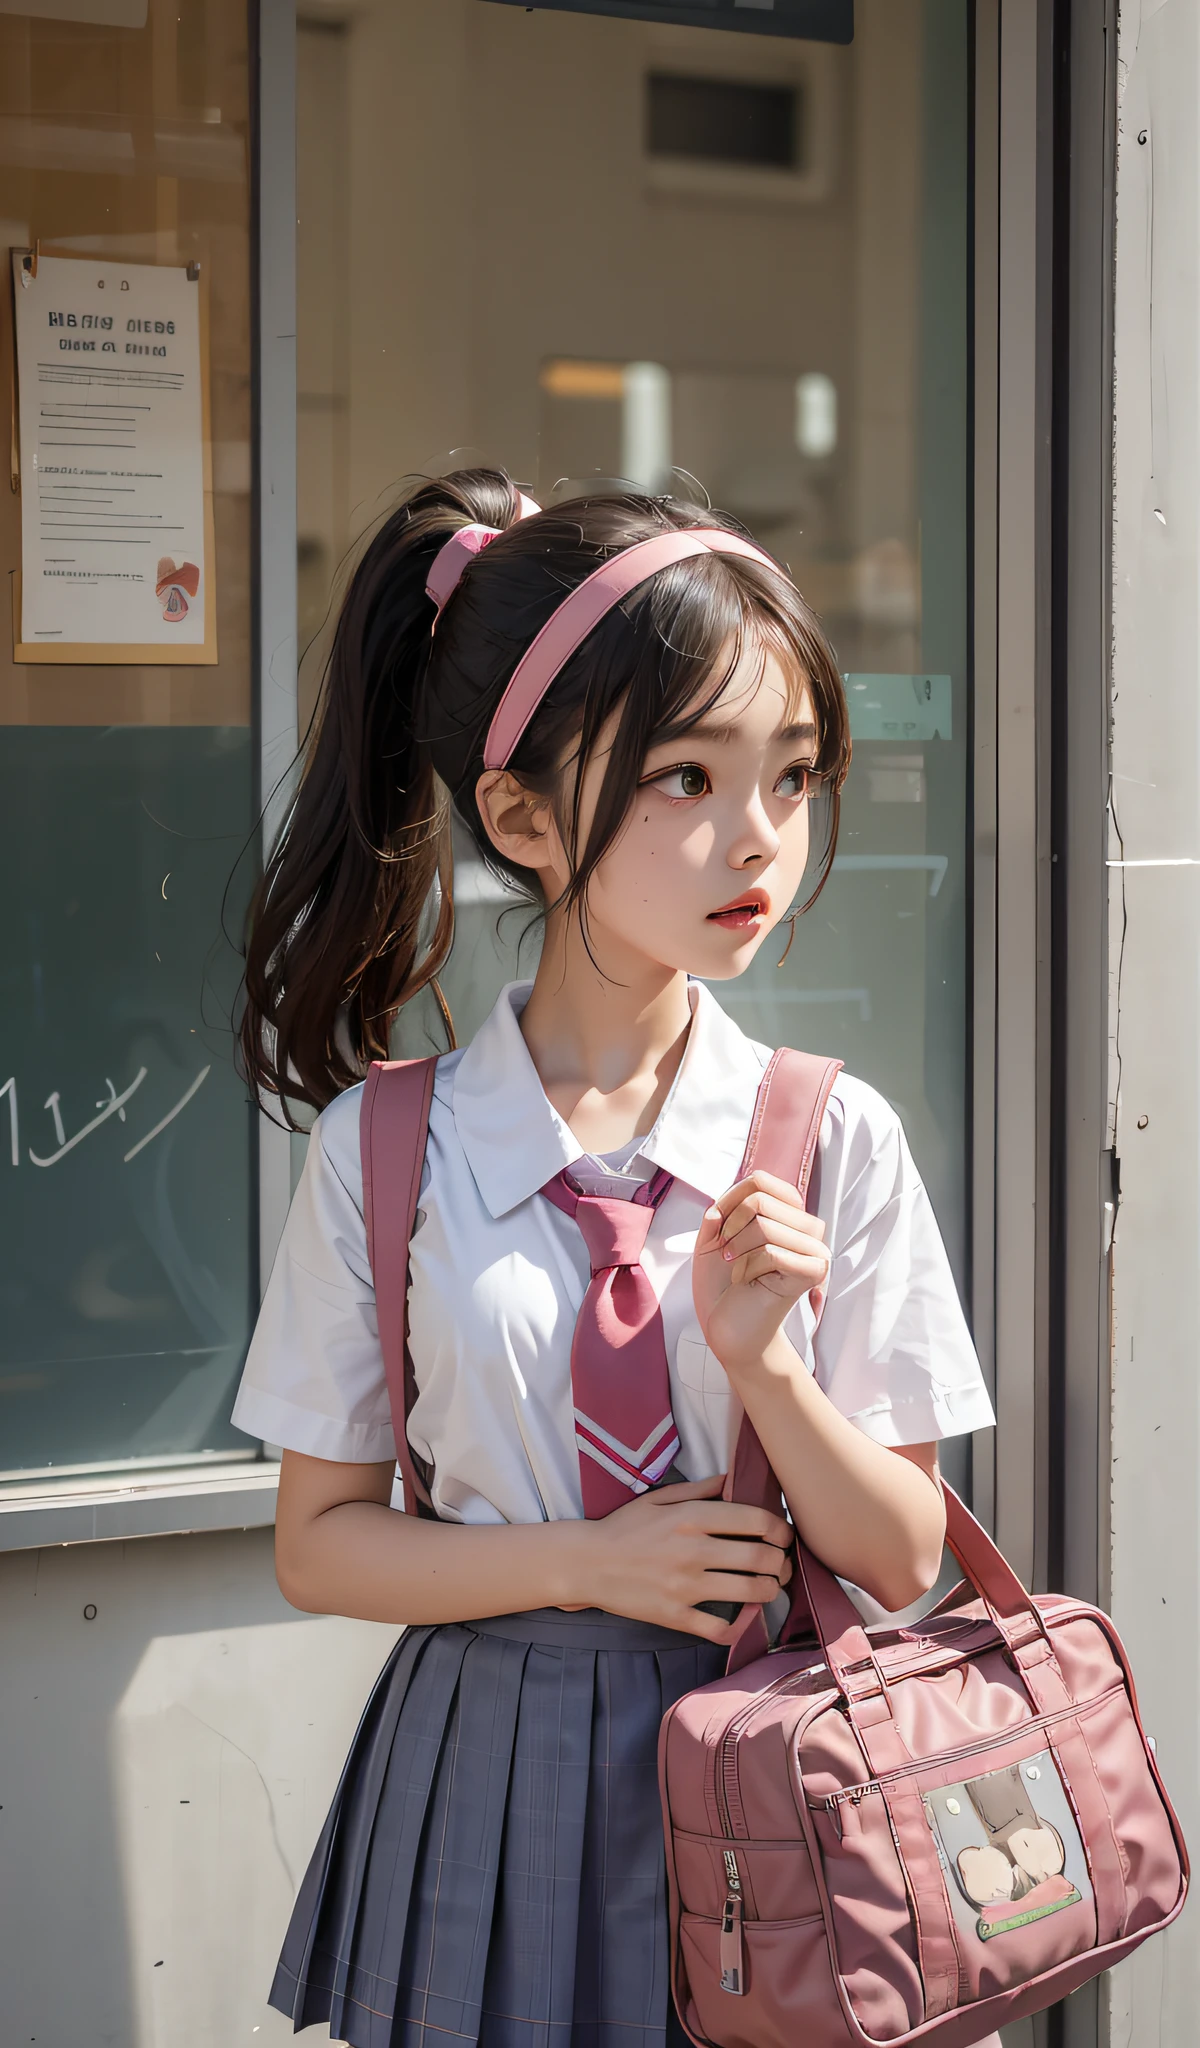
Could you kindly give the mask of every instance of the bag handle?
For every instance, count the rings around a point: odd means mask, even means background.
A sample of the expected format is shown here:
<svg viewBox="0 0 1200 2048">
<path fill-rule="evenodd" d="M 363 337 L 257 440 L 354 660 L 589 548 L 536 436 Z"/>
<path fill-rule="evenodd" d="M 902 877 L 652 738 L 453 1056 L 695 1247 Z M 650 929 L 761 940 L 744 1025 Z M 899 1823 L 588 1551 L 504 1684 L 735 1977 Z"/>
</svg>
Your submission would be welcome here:
<svg viewBox="0 0 1200 2048">
<path fill-rule="evenodd" d="M 408 1436 L 407 1421 L 417 1393 L 408 1339 L 409 1249 L 418 1203 L 437 1060 L 429 1058 L 395 1062 L 373 1062 L 367 1076 L 360 1110 L 360 1144 L 367 1246 L 375 1288 L 378 1325 L 406 1512 L 430 1517 L 435 1515 L 425 1477 L 418 1471 Z"/>
<path fill-rule="evenodd" d="M 795 1573 L 804 1591 L 801 1599 L 794 1593 L 782 1641 L 793 1641 L 791 1622 L 805 1604 L 832 1678 L 843 1698 L 873 1770 L 889 1770 L 908 1759 L 908 1750 L 893 1717 L 887 1683 L 861 1619 L 837 1579 L 797 1535 Z M 962 1567 L 964 1576 L 984 1602 L 1038 1713 L 1047 1713 L 1072 1704 L 1072 1695 L 1053 1650 L 1040 1612 L 1009 1563 L 952 1488 L 942 1482 L 946 1505 L 946 1542 Z"/>
<path fill-rule="evenodd" d="M 946 1541 L 972 1587 L 982 1597 L 1007 1644 L 1013 1650 L 1045 1634 L 1041 1616 L 1031 1597 L 992 1540 L 951 1487 L 943 1481 L 947 1523 Z M 847 1662 L 859 1662 L 870 1653 L 870 1644 L 857 1613 L 840 1583 L 798 1537 L 797 1546 L 807 1589 L 812 1623 L 827 1654 L 830 1671 L 840 1684 Z"/>
</svg>

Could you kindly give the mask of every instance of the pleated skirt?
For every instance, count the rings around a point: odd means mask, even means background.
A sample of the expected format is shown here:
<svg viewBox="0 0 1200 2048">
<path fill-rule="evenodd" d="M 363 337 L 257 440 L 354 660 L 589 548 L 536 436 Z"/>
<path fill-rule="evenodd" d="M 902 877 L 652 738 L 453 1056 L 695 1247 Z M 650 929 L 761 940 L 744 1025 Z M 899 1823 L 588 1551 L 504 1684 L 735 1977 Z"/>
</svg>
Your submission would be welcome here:
<svg viewBox="0 0 1200 2048">
<path fill-rule="evenodd" d="M 468 1623 L 409 1628 L 384 1667 L 357 1730 L 335 1798 L 297 1900 L 269 2000 L 297 2029 L 327 2021 L 331 2038 L 357 2048 L 432 2048 L 450 2038 L 488 2048 L 671 2048 L 686 2041 L 670 1999 L 665 1869 L 656 1744 L 662 1715 L 681 1694 L 720 1675 L 726 1654 L 700 1639 L 590 1610 L 576 1615 L 549 1609 Z"/>
</svg>

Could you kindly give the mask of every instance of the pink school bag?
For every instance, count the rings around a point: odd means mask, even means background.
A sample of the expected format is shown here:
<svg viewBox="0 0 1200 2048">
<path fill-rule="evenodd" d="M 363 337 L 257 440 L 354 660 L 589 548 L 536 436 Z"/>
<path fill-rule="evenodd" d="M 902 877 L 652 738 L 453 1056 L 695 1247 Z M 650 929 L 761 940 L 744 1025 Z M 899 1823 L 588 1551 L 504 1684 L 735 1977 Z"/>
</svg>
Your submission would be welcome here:
<svg viewBox="0 0 1200 2048">
<path fill-rule="evenodd" d="M 681 1698 L 663 1718 L 659 1755 L 670 1899 L 672 1990 L 688 2035 L 706 2048 L 842 2048 L 918 2042 L 961 2048 L 1064 1997 L 1177 1917 L 1188 1889 L 1187 1851 L 1141 1723 L 1126 1655 L 1109 1618 L 1080 1600 L 1027 1593 L 983 1530 L 947 1488 L 948 1540 L 967 1578 L 919 1624 L 866 1631 L 839 1583 L 799 1541 L 790 1611 L 776 1647 L 768 1651 L 760 1610 L 746 1610 L 724 1677 Z M 433 1060 L 373 1065 L 362 1106 L 363 1204 L 407 1511 L 430 1513 L 425 1477 L 416 1468 L 405 1429 L 415 1390 L 407 1344 L 407 1251 L 417 1204 L 435 1067 Z M 758 1166 L 807 1190 L 823 1113 L 839 1064 L 784 1050 L 773 1057 L 759 1092 L 742 1171 Z M 780 1509 L 780 1490 L 752 1427 L 743 1422 L 726 1496 Z"/>
<path fill-rule="evenodd" d="M 1140 1720 L 1129 1663 L 1111 1621 L 1097 1609 L 1060 1595 L 1030 1596 L 984 1531 L 947 1487 L 948 1541 L 967 1578 L 919 1624 L 866 1631 L 840 1584 L 800 1541 L 790 1612 L 776 1648 L 765 1655 L 757 1611 L 732 1649 L 726 1677 L 684 1696 L 665 1715 L 660 1737 L 676 2006 L 692 2039 L 713 2048 L 838 2048 L 917 2042 L 961 2048 L 1066 1996 L 1176 1917 L 1187 1893 L 1187 1851 Z M 787 1053 L 767 1072 L 747 1159 L 806 1190 L 834 1067 Z M 780 1489 L 754 1432 L 743 1424 L 727 1492 L 780 1509 Z"/>
</svg>

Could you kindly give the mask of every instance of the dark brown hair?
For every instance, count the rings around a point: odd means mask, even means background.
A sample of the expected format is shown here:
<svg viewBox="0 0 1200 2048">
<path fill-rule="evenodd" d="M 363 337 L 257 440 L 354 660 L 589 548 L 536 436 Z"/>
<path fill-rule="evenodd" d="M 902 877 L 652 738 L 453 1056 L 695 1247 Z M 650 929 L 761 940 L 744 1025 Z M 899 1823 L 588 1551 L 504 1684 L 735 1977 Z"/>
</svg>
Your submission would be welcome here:
<svg viewBox="0 0 1200 2048">
<path fill-rule="evenodd" d="M 364 548 L 341 609 L 302 779 L 251 906 L 240 1039 L 248 1079 L 281 1101 L 321 1108 L 388 1052 L 389 1030 L 398 1009 L 436 976 L 452 944 L 451 801 L 487 864 L 529 891 L 532 877 L 499 857 L 487 836 L 474 796 L 490 718 L 519 659 L 563 597 L 610 555 L 662 531 L 734 523 L 695 505 L 631 494 L 578 498 L 521 521 L 517 488 L 499 471 L 464 470 L 414 488 Z M 553 800 L 574 869 L 564 901 L 585 915 L 588 879 L 622 830 L 650 747 L 686 733 L 719 695 L 747 640 L 776 652 L 789 674 L 811 691 L 819 732 L 817 764 L 830 798 L 829 824 L 813 902 L 833 862 L 840 791 L 851 754 L 845 700 L 834 655 L 815 616 L 790 581 L 749 560 L 713 554 L 663 570 L 609 613 L 560 672 L 513 754 L 511 769 L 530 791 Z M 424 587 L 435 555 L 455 530 L 474 521 L 503 530 L 471 563 L 437 625 Z M 580 781 L 601 730 L 619 709 L 619 721 L 586 845 L 578 844 Z"/>
</svg>

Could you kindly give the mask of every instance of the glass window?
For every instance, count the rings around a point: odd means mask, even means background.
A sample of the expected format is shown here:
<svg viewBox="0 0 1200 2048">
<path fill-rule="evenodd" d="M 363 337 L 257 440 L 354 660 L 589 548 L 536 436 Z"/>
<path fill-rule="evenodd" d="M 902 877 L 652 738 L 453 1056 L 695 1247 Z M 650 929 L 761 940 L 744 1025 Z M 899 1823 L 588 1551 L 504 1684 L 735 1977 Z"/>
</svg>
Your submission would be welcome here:
<svg viewBox="0 0 1200 2048">
<path fill-rule="evenodd" d="M 498 460 L 545 498 L 613 478 L 706 491 L 787 562 L 829 626 L 847 679 L 855 746 L 835 873 L 781 966 L 772 954 L 721 998 L 762 1039 L 835 1052 L 897 1105 L 932 1193 L 961 1281 L 966 1257 L 968 560 L 967 374 L 969 11 L 965 0 L 858 0 L 850 45 L 674 26 L 574 5 L 565 12 L 421 0 L 361 0 L 340 22 L 300 25 L 300 555 L 310 704 L 325 642 L 319 629 L 347 544 L 387 507 L 403 477 L 469 457 Z M 537 932 L 463 849 L 456 948 L 445 981 L 461 1036 L 473 1031 L 503 978 L 534 960 Z M 422 1020 L 408 1016 L 402 1031 L 417 1046 Z"/>
<path fill-rule="evenodd" d="M 790 168 L 796 165 L 799 145 L 796 87 L 764 85 L 719 78 L 652 72 L 647 77 L 647 147 L 649 154 Z"/>
<path fill-rule="evenodd" d="M 7 245 L 152 263 L 199 263 L 208 306 L 219 660 L 215 667 L 17 665 L 8 624 L 0 650 L 0 947 L 0 1233 L 0 1469 L 8 1479 L 253 1454 L 227 1421 L 252 1309 L 251 1114 L 233 1066 L 229 1019 L 239 962 L 222 929 L 237 934 L 243 900 L 227 880 L 254 827 L 255 795 L 251 721 L 249 160 L 247 13 L 241 0 L 151 0 L 138 27 L 136 6 L 96 4 L 86 22 L 0 13 L 0 241 Z M 20 499 L 5 491 L 0 527 L 6 570 L 19 568 Z"/>
</svg>

